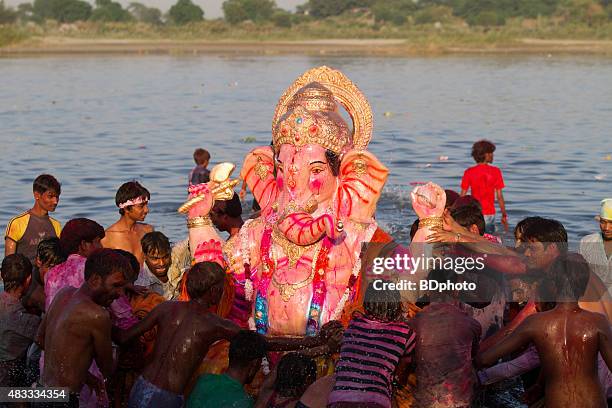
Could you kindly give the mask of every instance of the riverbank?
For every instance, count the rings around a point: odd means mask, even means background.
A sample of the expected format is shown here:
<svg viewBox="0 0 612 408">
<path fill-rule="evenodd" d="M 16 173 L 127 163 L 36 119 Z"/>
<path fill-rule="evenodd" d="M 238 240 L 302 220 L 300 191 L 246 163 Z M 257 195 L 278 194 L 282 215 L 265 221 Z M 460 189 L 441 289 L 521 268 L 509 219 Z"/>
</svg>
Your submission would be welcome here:
<svg viewBox="0 0 612 408">
<path fill-rule="evenodd" d="M 211 20 L 180 26 L 156 26 L 140 23 L 106 23 L 84 22 L 65 24 L 49 21 L 39 25 L 32 23 L 0 26 L 0 56 L 26 56 L 72 54 L 241 54 L 270 55 L 305 54 L 396 56 L 460 54 L 514 54 L 518 53 L 555 54 L 559 53 L 612 55 L 612 21 L 594 25 L 581 24 L 550 18 L 508 20 L 505 25 L 496 27 L 469 26 L 461 20 L 423 24 L 379 24 L 367 19 L 330 18 L 296 24 L 291 27 L 279 27 L 273 24 L 256 24 L 249 22 L 231 25 L 221 20 Z"/>
<path fill-rule="evenodd" d="M 0 48 L 0 56 L 18 56 L 70 55 L 79 54 L 119 54 L 150 55 L 161 54 L 184 55 L 213 54 L 224 55 L 240 54 L 265 55 L 289 55 L 293 54 L 314 55 L 352 55 L 397 57 L 416 55 L 474 54 L 585 54 L 612 55 L 612 40 L 574 40 L 534 39 L 526 38 L 491 44 L 443 44 L 436 42 L 412 41 L 408 39 L 328 39 L 301 41 L 250 41 L 218 40 L 214 41 L 147 39 L 109 39 L 56 37 L 33 38 L 13 45 Z"/>
</svg>

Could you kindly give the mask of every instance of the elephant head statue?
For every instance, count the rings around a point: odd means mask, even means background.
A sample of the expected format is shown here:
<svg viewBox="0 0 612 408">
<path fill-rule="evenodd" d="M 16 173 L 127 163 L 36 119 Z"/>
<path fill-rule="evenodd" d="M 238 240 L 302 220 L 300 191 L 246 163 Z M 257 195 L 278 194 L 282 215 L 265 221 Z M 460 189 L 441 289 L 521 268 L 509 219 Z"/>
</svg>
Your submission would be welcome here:
<svg viewBox="0 0 612 408">
<path fill-rule="evenodd" d="M 325 236 L 335 240 L 343 234 L 344 225 L 347 220 L 363 224 L 372 222 L 377 202 L 388 175 L 388 169 L 372 154 L 365 150 L 372 133 L 372 114 L 368 103 L 357 87 L 340 72 L 326 67 L 320 67 L 307 72 L 292 85 L 281 98 L 277 106 L 272 128 L 273 142 L 271 146 L 256 148 L 246 156 L 240 175 L 245 180 L 262 209 L 262 215 L 275 213 L 278 227 L 288 240 L 299 245 L 310 245 Z M 338 110 L 339 104 L 345 108 L 353 122 L 353 130 L 348 126 Z"/>
</svg>

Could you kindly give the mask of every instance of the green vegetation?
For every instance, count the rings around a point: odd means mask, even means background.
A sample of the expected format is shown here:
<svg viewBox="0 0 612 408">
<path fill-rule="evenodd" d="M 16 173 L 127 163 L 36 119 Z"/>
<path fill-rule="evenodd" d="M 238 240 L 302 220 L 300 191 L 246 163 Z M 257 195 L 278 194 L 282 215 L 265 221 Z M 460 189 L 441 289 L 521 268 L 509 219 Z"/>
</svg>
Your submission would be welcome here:
<svg viewBox="0 0 612 408">
<path fill-rule="evenodd" d="M 179 25 L 182 25 L 194 22 L 202 21 L 204 14 L 203 10 L 198 6 L 194 4 L 191 0 L 179 0 L 176 4 L 171 7 L 168 13 L 168 20 L 172 23 Z"/>
<path fill-rule="evenodd" d="M 509 45 L 522 38 L 612 40 L 612 0 L 333 0 L 308 0 L 294 12 L 279 9 L 274 0 L 224 0 L 223 5 L 224 19 L 204 20 L 203 10 L 190 0 L 178 0 L 165 15 L 158 9 L 135 2 L 124 8 L 114 0 L 95 0 L 95 6 L 84 0 L 35 0 L 31 3 L 22 3 L 15 9 L 5 5 L 4 0 L 0 0 L 0 46 L 29 39 L 50 36 L 97 38 L 195 40 L 278 40 L 396 38 L 408 40 L 411 45 L 430 47 Z"/>
</svg>

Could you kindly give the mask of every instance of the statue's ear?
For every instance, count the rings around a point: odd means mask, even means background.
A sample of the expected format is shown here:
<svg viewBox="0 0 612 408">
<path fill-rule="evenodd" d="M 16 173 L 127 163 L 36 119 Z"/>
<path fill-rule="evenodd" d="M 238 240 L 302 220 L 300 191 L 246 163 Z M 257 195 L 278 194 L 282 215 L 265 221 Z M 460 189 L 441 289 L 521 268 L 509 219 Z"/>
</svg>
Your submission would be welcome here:
<svg viewBox="0 0 612 408">
<path fill-rule="evenodd" d="M 274 155 L 271 146 L 267 146 L 254 149 L 247 155 L 244 161 L 240 176 L 247 184 L 261 208 L 262 212 L 271 206 L 276 200 L 278 193 L 276 182 L 274 175 Z"/>
<path fill-rule="evenodd" d="M 388 176 L 388 169 L 372 154 L 366 151 L 358 150 L 351 150 L 344 155 L 340 167 L 340 172 L 339 176 L 340 180 L 337 197 L 337 214 L 342 218 L 347 218 L 357 222 L 370 222 L 374 214 L 376 205 Z"/>
</svg>

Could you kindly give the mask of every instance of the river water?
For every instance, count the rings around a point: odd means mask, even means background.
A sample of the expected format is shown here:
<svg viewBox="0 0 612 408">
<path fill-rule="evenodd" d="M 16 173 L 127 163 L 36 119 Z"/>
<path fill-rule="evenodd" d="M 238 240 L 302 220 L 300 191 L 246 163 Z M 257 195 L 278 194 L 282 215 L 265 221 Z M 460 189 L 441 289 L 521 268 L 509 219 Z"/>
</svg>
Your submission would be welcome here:
<svg viewBox="0 0 612 408">
<path fill-rule="evenodd" d="M 277 99 L 294 79 L 309 68 L 325 64 L 341 69 L 358 85 L 370 101 L 374 114 L 374 136 L 369 148 L 392 171 L 378 207 L 377 220 L 399 240 L 405 243 L 414 215 L 408 199 L 410 183 L 430 180 L 458 191 L 463 170 L 473 164 L 470 155 L 471 143 L 485 137 L 498 144 L 494 162 L 502 169 L 507 187 L 504 191 L 511 225 L 528 215 L 553 217 L 563 222 L 573 240 L 598 229 L 595 216 L 602 198 L 612 196 L 610 181 L 612 177 L 612 59 L 580 56 L 525 56 L 406 58 L 347 58 L 292 56 L 272 57 L 165 56 L 127 57 L 63 57 L 0 59 L 0 165 L 3 173 L 0 194 L 0 227 L 32 204 L 31 182 L 42 171 L 56 175 L 64 188 L 55 216 L 63 223 L 74 217 L 91 217 L 106 227 L 118 218 L 113 196 L 121 183 L 136 178 L 152 192 L 148 221 L 175 241 L 187 236 L 183 217 L 175 212 L 186 196 L 187 176 L 193 164 L 191 155 L 195 147 L 204 147 L 212 153 L 212 162 L 231 161 L 240 166 L 245 153 L 259 145 L 267 145 L 271 138 L 270 125 Z"/>
</svg>

